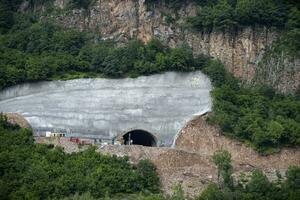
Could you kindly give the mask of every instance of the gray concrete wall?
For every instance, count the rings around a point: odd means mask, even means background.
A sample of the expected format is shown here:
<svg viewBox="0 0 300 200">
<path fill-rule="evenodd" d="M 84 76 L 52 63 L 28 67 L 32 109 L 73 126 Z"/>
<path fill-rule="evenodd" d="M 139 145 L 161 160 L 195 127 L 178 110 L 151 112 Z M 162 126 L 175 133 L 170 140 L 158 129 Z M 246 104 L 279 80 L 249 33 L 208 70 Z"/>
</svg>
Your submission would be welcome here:
<svg viewBox="0 0 300 200">
<path fill-rule="evenodd" d="M 33 128 L 35 135 L 42 134 L 46 131 L 70 131 L 69 136 L 91 137 L 96 138 L 111 139 L 129 130 L 138 129 L 142 129 L 150 132 L 157 136 L 159 145 L 170 146 L 180 129 L 191 119 L 195 116 L 211 110 L 211 103 L 210 92 L 212 88 L 210 81 L 202 72 L 182 73 L 169 72 L 163 74 L 141 77 L 133 79 L 129 78 L 123 79 L 81 79 L 66 81 L 58 81 L 34 83 L 18 85 L 4 90 L 0 92 L 0 112 L 12 112 L 21 114 L 26 118 Z"/>
</svg>

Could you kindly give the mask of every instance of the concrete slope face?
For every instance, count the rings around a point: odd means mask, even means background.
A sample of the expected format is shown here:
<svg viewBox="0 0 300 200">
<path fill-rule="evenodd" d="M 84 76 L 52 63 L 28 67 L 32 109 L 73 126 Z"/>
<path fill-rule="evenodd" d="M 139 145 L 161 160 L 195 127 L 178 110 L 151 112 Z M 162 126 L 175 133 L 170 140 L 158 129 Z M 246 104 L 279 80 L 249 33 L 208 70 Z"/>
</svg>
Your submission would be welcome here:
<svg viewBox="0 0 300 200">
<path fill-rule="evenodd" d="M 211 110 L 211 101 L 210 92 L 212 88 L 210 81 L 205 75 L 200 72 L 182 73 L 168 72 L 163 74 L 135 78 L 115 79 L 81 79 L 66 81 L 62 81 L 42 82 L 18 85 L 13 87 L 8 88 L 0 92 L 0 112 L 9 112 L 18 113 L 24 116 L 28 121 L 32 127 L 35 135 L 44 135 L 46 131 L 52 131 L 67 133 L 67 136 L 94 138 L 111 141 L 118 136 L 134 130 L 144 130 L 154 135 L 158 146 L 171 146 L 177 134 L 184 125 L 195 116 L 196 116 Z"/>
</svg>

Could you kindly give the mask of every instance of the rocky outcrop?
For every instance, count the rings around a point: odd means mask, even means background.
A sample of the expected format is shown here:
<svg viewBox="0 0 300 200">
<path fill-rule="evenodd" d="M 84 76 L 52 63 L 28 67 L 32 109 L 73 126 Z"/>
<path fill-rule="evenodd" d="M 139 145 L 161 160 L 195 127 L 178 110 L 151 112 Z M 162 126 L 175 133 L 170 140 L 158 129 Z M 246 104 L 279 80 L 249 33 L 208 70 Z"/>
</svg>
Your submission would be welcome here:
<svg viewBox="0 0 300 200">
<path fill-rule="evenodd" d="M 180 10 L 174 10 L 163 4 L 157 5 L 154 9 L 148 10 L 145 5 L 144 0 L 97 0 L 93 6 L 88 10 L 75 10 L 62 12 L 58 12 L 53 15 L 57 19 L 66 27 L 74 27 L 80 30 L 87 29 L 100 32 L 104 39 L 113 39 L 121 43 L 127 41 L 132 38 L 137 38 L 145 42 L 149 41 L 151 38 L 156 37 L 160 39 L 170 46 L 173 47 L 184 44 L 188 44 L 193 50 L 195 54 L 205 54 L 221 60 L 234 75 L 249 83 L 261 79 L 260 83 L 268 84 L 283 92 L 293 92 L 298 86 L 300 81 L 299 76 L 282 75 L 276 71 L 271 75 L 265 76 L 259 74 L 261 66 L 259 64 L 264 57 L 265 51 L 277 37 L 278 33 L 275 29 L 259 28 L 244 28 L 233 33 L 214 31 L 209 33 L 205 32 L 196 32 L 186 27 L 186 19 L 190 16 L 195 15 L 196 7 L 193 2 L 188 0 L 182 5 Z M 289 71 L 292 67 L 298 75 L 300 71 L 299 58 L 294 62 L 290 62 L 291 59 L 287 59 L 286 62 L 281 63 L 283 71 Z M 56 0 L 55 4 L 58 9 L 63 9 L 66 4 L 66 0 Z M 270 59 L 270 63 L 274 62 Z"/>
<path fill-rule="evenodd" d="M 7 121 L 12 124 L 20 126 L 22 128 L 31 129 L 31 126 L 26 119 L 22 116 L 16 113 L 5 113 L 6 118 L 7 116 Z"/>
<path fill-rule="evenodd" d="M 292 93 L 297 90 L 299 86 L 300 74 L 300 59 L 294 57 L 289 55 L 283 51 L 276 51 L 272 49 L 267 50 L 263 58 L 260 62 L 256 68 L 255 75 L 253 81 L 259 84 L 261 83 L 265 83 L 266 80 L 268 80 L 268 84 L 277 90 L 286 93 Z"/>
</svg>

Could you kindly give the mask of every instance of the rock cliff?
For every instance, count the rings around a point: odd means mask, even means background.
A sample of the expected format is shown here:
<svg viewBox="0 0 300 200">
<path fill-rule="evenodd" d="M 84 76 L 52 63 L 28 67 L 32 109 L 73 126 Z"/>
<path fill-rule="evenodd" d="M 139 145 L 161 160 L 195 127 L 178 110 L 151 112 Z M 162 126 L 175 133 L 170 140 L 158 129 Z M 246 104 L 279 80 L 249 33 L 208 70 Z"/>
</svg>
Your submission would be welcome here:
<svg viewBox="0 0 300 200">
<path fill-rule="evenodd" d="M 152 37 L 157 37 L 172 47 L 180 45 L 187 44 L 192 48 L 195 54 L 205 54 L 221 60 L 226 65 L 227 69 L 237 77 L 248 83 L 253 83 L 257 82 L 267 84 L 283 92 L 288 93 L 292 92 L 298 87 L 300 78 L 300 63 L 298 58 L 289 58 L 271 57 L 265 55 L 266 49 L 270 47 L 274 41 L 278 38 L 279 32 L 272 28 L 256 27 L 251 27 L 240 29 L 233 33 L 216 31 L 208 32 L 204 32 L 194 31 L 187 27 L 185 22 L 187 17 L 195 15 L 196 11 L 196 5 L 191 1 L 187 0 L 179 10 L 175 10 L 164 4 L 156 5 L 154 9 L 146 9 L 145 0 L 98 0 L 87 10 L 69 10 L 61 12 L 65 7 L 67 0 L 55 0 L 56 13 L 52 15 L 62 24 L 66 27 L 74 27 L 80 30 L 90 30 L 100 32 L 104 39 L 113 39 L 121 43 L 127 41 L 132 38 L 137 38 L 145 42 L 149 41 Z M 263 60 L 266 61 L 261 64 Z"/>
</svg>

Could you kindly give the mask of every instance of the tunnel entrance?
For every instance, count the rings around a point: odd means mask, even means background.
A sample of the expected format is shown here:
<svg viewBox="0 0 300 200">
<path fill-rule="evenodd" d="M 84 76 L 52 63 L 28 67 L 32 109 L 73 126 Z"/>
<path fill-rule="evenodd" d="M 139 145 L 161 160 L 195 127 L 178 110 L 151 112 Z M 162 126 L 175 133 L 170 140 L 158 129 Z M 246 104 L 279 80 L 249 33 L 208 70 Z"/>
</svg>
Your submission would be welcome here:
<svg viewBox="0 0 300 200">
<path fill-rule="evenodd" d="M 132 130 L 123 135 L 124 144 L 127 145 L 135 145 L 152 146 L 157 146 L 156 141 L 156 140 L 155 136 L 148 132 L 143 130 Z"/>
</svg>

